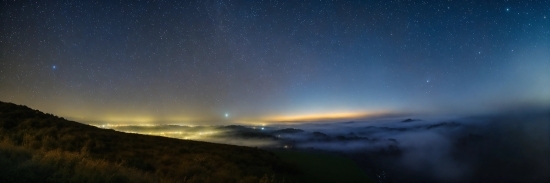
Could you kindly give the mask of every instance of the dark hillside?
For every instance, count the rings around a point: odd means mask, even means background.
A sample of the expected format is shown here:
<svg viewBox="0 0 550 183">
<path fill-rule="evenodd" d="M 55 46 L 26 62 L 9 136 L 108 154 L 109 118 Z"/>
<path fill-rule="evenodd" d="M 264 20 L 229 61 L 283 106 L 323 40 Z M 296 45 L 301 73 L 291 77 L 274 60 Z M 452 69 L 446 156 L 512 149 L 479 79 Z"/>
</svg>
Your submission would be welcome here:
<svg viewBox="0 0 550 183">
<path fill-rule="evenodd" d="M 281 160 L 274 154 L 260 149 L 254 148 L 175 139 L 162 137 L 126 133 L 103 129 L 70 121 L 16 104 L 0 102 L 0 171 L 0 178 L 12 182 L 20 181 L 27 182 L 43 181 L 56 182 L 72 182 L 86 180 L 104 182 L 134 182 L 138 181 L 149 182 L 258 182 L 290 182 L 288 177 L 297 173 L 296 167 Z"/>
</svg>

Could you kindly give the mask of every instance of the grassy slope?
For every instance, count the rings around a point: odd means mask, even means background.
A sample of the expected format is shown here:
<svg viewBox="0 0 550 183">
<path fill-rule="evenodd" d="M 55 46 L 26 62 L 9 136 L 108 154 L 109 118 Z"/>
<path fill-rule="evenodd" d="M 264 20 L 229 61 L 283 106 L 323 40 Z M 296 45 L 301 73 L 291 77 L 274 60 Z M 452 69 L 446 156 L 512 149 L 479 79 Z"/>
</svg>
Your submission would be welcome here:
<svg viewBox="0 0 550 183">
<path fill-rule="evenodd" d="M 373 182 L 356 164 L 349 159 L 335 155 L 311 152 L 293 151 L 275 151 L 275 153 L 284 159 L 291 162 L 296 163 L 303 173 L 297 177 L 300 180 L 306 180 L 309 182 Z"/>
<path fill-rule="evenodd" d="M 87 180 L 92 177 L 97 178 L 97 182 L 137 182 L 141 181 L 180 182 L 280 182 L 284 180 L 289 183 L 288 176 L 299 172 L 294 165 L 284 162 L 272 153 L 260 149 L 202 142 L 181 140 L 162 137 L 123 133 L 94 127 L 70 121 L 23 106 L 0 102 L 0 158 L 0 167 L 3 167 L 0 178 L 12 182 L 18 181 L 27 182 L 41 181 L 58 182 L 65 180 Z"/>
<path fill-rule="evenodd" d="M 159 179 L 154 176 L 135 169 L 122 166 L 118 164 L 113 164 L 103 160 L 94 159 L 78 153 L 70 153 L 57 150 L 44 152 L 39 150 L 34 150 L 20 146 L 16 146 L 8 142 L 4 141 L 0 143 L 0 180 L 3 182 L 99 182 L 153 182 Z"/>
</svg>

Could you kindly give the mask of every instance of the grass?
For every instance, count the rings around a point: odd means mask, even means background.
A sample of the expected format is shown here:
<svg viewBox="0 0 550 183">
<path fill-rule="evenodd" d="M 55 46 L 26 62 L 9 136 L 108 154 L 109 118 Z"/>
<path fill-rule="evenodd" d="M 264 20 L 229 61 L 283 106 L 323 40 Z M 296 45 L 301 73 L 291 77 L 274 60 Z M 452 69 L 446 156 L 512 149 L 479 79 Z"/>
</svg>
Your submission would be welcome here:
<svg viewBox="0 0 550 183">
<path fill-rule="evenodd" d="M 211 182 L 242 183 L 345 182 L 371 182 L 361 170 L 350 160 L 342 157 L 326 154 L 289 151 L 280 151 L 272 152 L 256 148 L 211 143 L 119 132 L 112 130 L 102 129 L 67 120 L 20 105 L 0 102 L 0 182 L 155 182 L 162 183 L 167 182 L 206 183 Z"/>
<path fill-rule="evenodd" d="M 49 151 L 39 150 L 35 150 L 21 146 L 16 146 L 7 141 L 2 141 L 0 144 L 0 180 L 7 182 L 88 182 L 92 183 L 109 182 L 159 182 L 160 180 L 151 175 L 132 168 L 125 167 L 119 164 L 113 164 L 103 160 L 94 159 L 79 153 L 73 153 L 56 150 Z"/>
<path fill-rule="evenodd" d="M 31 109 L 25 106 L 0 102 L 0 160 L 0 182 L 186 182 L 190 183 L 223 182 L 233 183 L 256 182 L 297 182 L 289 179 L 298 171 L 294 165 L 284 161 L 274 154 L 264 150 L 256 148 L 202 142 L 136 134 L 132 134 L 103 129 L 66 120 L 56 116 Z"/>
<path fill-rule="evenodd" d="M 306 182 L 327 182 L 325 183 L 334 182 L 373 182 L 354 162 L 347 158 L 331 154 L 316 152 L 311 152 L 287 150 L 275 150 L 274 153 L 285 160 L 296 164 L 299 169 L 303 171 L 303 174 L 297 176 L 298 180 Z"/>
</svg>

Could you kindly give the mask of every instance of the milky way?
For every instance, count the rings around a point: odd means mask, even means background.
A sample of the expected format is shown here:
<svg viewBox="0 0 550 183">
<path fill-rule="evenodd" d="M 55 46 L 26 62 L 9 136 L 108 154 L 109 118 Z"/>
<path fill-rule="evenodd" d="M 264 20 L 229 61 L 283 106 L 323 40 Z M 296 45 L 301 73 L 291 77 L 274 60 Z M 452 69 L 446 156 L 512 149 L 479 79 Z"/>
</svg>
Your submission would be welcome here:
<svg viewBox="0 0 550 183">
<path fill-rule="evenodd" d="M 550 17 L 550 3 L 543 1 L 339 1 L 110 1 L 103 2 L 82 1 L 2 1 L 0 16 L 0 100 L 22 104 L 71 119 L 84 122 L 103 121 L 115 123 L 178 123 L 213 124 L 355 118 L 363 118 L 372 115 L 400 113 L 415 114 L 464 114 L 486 112 L 503 108 L 550 104 Z"/>
</svg>

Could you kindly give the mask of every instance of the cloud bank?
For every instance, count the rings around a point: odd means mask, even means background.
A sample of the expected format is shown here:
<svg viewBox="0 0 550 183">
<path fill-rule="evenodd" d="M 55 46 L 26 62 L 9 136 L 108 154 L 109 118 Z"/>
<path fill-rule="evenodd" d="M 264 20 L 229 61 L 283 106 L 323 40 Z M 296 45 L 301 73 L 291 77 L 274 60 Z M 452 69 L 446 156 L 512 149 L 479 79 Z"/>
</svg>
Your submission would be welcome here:
<svg viewBox="0 0 550 183">
<path fill-rule="evenodd" d="M 457 118 L 407 119 L 384 119 L 365 121 L 355 121 L 335 123 L 314 123 L 290 125 L 250 126 L 182 126 L 172 125 L 150 126 L 123 126 L 114 128 L 115 130 L 210 142 L 267 148 L 278 148 L 308 151 L 322 151 L 340 154 L 351 158 L 369 174 L 380 182 L 412 182 L 416 181 L 439 182 L 541 182 L 550 181 L 550 139 L 550 110 L 525 110 L 480 116 Z"/>
</svg>

